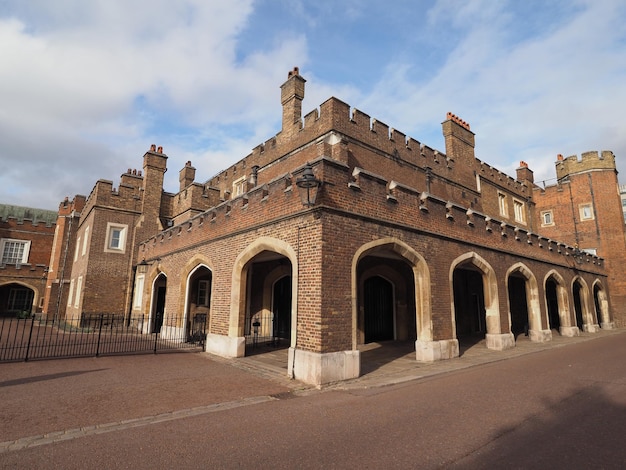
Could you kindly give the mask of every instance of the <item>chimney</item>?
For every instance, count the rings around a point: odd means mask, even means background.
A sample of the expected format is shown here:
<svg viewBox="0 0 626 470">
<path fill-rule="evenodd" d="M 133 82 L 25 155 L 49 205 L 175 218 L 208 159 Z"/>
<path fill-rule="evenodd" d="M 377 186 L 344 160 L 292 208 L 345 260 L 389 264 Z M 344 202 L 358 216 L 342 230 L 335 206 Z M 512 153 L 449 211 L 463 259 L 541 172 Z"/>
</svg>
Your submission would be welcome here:
<svg viewBox="0 0 626 470">
<path fill-rule="evenodd" d="M 282 127 L 283 131 L 293 128 L 295 124 L 299 130 L 301 128 L 302 106 L 302 102 L 305 92 L 305 84 L 306 80 L 300 76 L 298 67 L 294 67 L 294 69 L 288 73 L 288 79 L 281 87 L 281 103 L 283 108 L 282 119 Z"/>
<path fill-rule="evenodd" d="M 517 176 L 517 180 L 523 182 L 527 182 L 534 185 L 534 175 L 533 171 L 529 169 L 528 164 L 524 161 L 520 161 L 520 165 L 516 172 Z"/>
<path fill-rule="evenodd" d="M 179 184 L 180 182 L 179 190 L 182 191 L 187 187 L 194 182 L 196 169 L 191 165 L 191 161 L 187 161 L 184 167 L 180 170 L 179 175 Z"/>
<path fill-rule="evenodd" d="M 475 135 L 470 129 L 470 125 L 449 111 L 446 116 L 446 120 L 442 124 L 442 129 L 445 141 L 446 156 L 455 161 L 455 170 L 458 176 L 458 180 L 467 187 L 476 188 L 476 182 L 475 174 L 476 162 L 474 149 L 475 145 Z"/>
</svg>

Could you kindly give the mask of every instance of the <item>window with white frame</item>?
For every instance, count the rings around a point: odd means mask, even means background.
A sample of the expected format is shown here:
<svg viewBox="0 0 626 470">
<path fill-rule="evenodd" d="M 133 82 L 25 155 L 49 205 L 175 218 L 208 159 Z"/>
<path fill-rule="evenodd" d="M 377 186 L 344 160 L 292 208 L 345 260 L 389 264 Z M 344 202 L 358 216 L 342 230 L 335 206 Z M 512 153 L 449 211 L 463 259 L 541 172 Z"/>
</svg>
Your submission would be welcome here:
<svg viewBox="0 0 626 470">
<path fill-rule="evenodd" d="M 83 279 L 80 275 L 77 280 L 76 287 L 76 289 L 74 301 L 74 307 L 77 308 L 79 307 L 79 302 L 81 294 L 82 287 L 82 283 Z"/>
<path fill-rule="evenodd" d="M 70 284 L 69 290 L 68 299 L 67 303 L 68 307 L 71 307 L 73 299 L 74 287 L 74 279 L 71 279 Z"/>
<path fill-rule="evenodd" d="M 106 239 L 105 252 L 112 252 L 123 253 L 125 250 L 126 239 L 127 229 L 127 225 L 116 224 L 112 223 L 107 223 L 107 235 Z"/>
<path fill-rule="evenodd" d="M 210 281 L 206 280 L 199 280 L 198 283 L 198 287 L 197 306 L 210 306 Z"/>
<path fill-rule="evenodd" d="M 515 221 L 519 222 L 524 223 L 526 222 L 525 211 L 525 203 L 519 200 L 515 199 L 513 201 L 514 211 L 514 215 Z"/>
<path fill-rule="evenodd" d="M 554 225 L 553 211 L 551 210 L 547 210 L 549 211 L 542 211 L 541 214 L 541 225 L 544 226 L 550 226 Z"/>
<path fill-rule="evenodd" d="M 507 198 L 505 193 L 498 192 L 498 197 L 499 211 L 500 215 L 504 216 L 508 216 Z"/>
<path fill-rule="evenodd" d="M 585 220 L 590 220 L 594 219 L 594 215 L 593 208 L 592 204 L 588 203 L 587 204 L 583 204 L 579 205 L 579 209 L 580 219 L 584 221 Z"/>
<path fill-rule="evenodd" d="M 137 309 L 141 307 L 145 277 L 144 273 L 136 276 L 135 283 L 134 291 L 133 308 Z"/>
<path fill-rule="evenodd" d="M 247 184 L 246 176 L 243 176 L 233 182 L 233 197 L 236 197 L 243 194 L 247 191 Z"/>
<path fill-rule="evenodd" d="M 88 225 L 85 230 L 84 235 L 82 250 L 82 256 L 85 256 L 87 251 L 88 241 L 89 235 L 89 231 L 90 229 Z"/>
<path fill-rule="evenodd" d="M 2 238 L 0 241 L 0 248 L 2 255 L 1 264 L 23 264 L 28 262 L 28 259 L 31 242 L 30 241 L 15 239 Z"/>
<path fill-rule="evenodd" d="M 78 237 L 75 247 L 74 259 L 75 263 L 78 259 L 78 256 L 80 248 L 81 242 L 81 237 Z"/>
</svg>

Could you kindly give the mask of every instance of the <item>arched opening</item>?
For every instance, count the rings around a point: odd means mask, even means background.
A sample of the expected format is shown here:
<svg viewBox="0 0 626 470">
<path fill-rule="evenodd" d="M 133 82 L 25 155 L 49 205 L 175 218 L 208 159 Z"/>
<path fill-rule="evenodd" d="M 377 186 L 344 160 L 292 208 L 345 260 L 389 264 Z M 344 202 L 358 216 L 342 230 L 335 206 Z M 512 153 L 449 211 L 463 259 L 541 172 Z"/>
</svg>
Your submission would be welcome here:
<svg viewBox="0 0 626 470">
<path fill-rule="evenodd" d="M 163 324 L 166 307 L 166 297 L 167 277 L 161 272 L 156 278 L 153 284 L 150 320 L 150 333 L 160 333 Z"/>
<path fill-rule="evenodd" d="M 277 350 L 285 350 L 291 346 L 292 340 L 292 317 L 294 313 L 293 303 L 292 264 L 288 258 L 278 253 L 270 251 L 263 251 L 251 259 L 245 266 L 247 290 L 245 303 L 246 307 L 244 325 L 245 355 L 262 354 Z M 280 354 L 280 362 L 286 369 L 287 361 L 287 354 Z"/>
<path fill-rule="evenodd" d="M 596 281 L 593 286 L 593 293 L 594 303 L 597 321 L 601 328 L 609 329 L 613 328 L 613 324 L 610 317 L 607 295 L 599 281 Z"/>
<path fill-rule="evenodd" d="M 561 325 L 559 304 L 557 288 L 559 286 L 552 276 L 546 281 L 545 288 L 546 301 L 549 323 L 551 329 L 555 329 L 559 332 Z"/>
<path fill-rule="evenodd" d="M 464 346 L 468 347 L 482 340 L 487 332 L 485 301 L 483 279 L 483 273 L 471 264 L 467 264 L 456 268 L 453 273 L 453 290 L 454 296 L 456 336 L 459 341 L 461 350 Z"/>
<path fill-rule="evenodd" d="M 0 286 L 0 316 L 23 316 L 30 315 L 34 310 L 35 291 L 29 287 L 18 283 L 11 283 Z"/>
<path fill-rule="evenodd" d="M 516 338 L 521 334 L 528 336 L 529 326 L 529 321 L 527 297 L 526 284 L 526 280 L 520 273 L 515 273 L 509 276 L 508 283 L 509 304 L 511 319 L 511 331 Z"/>
<path fill-rule="evenodd" d="M 375 240 L 362 246 L 355 254 L 352 267 L 353 305 L 353 348 L 360 350 L 360 362 L 361 374 L 372 371 L 397 357 L 416 354 L 418 343 L 426 346 L 420 348 L 416 358 L 421 360 L 422 348 L 436 349 L 432 334 L 432 322 L 430 312 L 430 282 L 429 273 L 424 259 L 406 244 L 394 238 Z"/>
<path fill-rule="evenodd" d="M 188 341 L 202 341 L 205 333 L 209 329 L 211 307 L 212 287 L 212 273 L 210 269 L 204 265 L 199 265 L 188 275 L 186 307 L 185 315 L 186 321 L 185 327 L 186 336 Z"/>
<path fill-rule="evenodd" d="M 458 341 L 459 354 L 485 339 L 486 346 L 490 349 L 501 350 L 514 347 L 514 336 L 507 330 L 505 334 L 501 330 L 500 308 L 498 298 L 498 284 L 494 270 L 484 259 L 474 252 L 470 252 L 459 257 L 451 263 L 450 274 L 450 282 L 452 294 L 452 316 L 455 336 Z"/>
<path fill-rule="evenodd" d="M 584 320 L 583 308 L 582 285 L 577 279 L 573 284 L 573 292 L 574 306 L 575 312 L 576 326 L 582 331 L 585 323 Z"/>
</svg>

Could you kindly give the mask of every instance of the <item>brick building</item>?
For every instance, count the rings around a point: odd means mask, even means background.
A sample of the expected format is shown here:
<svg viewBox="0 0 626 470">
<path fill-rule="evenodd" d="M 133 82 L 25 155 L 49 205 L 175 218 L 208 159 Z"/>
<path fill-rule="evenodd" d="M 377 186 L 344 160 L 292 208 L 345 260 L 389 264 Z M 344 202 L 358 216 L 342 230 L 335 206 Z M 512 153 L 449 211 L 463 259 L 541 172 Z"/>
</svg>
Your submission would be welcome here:
<svg viewBox="0 0 626 470">
<path fill-rule="evenodd" d="M 144 156 L 143 172 L 127 171 L 116 190 L 109 181 L 99 181 L 85 202 L 73 233 L 66 310 L 71 313 L 112 312 L 126 317 L 146 313 L 148 321 L 144 331 L 153 331 L 157 323 L 162 337 L 185 330 L 200 313 L 207 319 L 207 352 L 229 357 L 246 356 L 260 338 L 288 347 L 287 369 L 290 376 L 316 385 L 359 376 L 361 364 L 360 344 L 372 342 L 414 341 L 417 361 L 432 361 L 456 357 L 463 342 L 485 339 L 487 348 L 498 350 L 514 347 L 517 335 L 527 333 L 534 342 L 549 341 L 554 333 L 569 336 L 614 326 L 614 314 L 619 310 L 610 293 L 619 289 L 619 276 L 611 274 L 613 248 L 626 252 L 619 243 L 609 248 L 601 230 L 610 227 L 598 219 L 600 237 L 591 243 L 593 233 L 577 224 L 578 237 L 571 238 L 571 227 L 560 223 L 562 203 L 550 195 L 573 185 L 578 172 L 566 168 L 571 183 L 560 181 L 559 189 L 536 187 L 529 167 L 523 163 L 513 179 L 474 156 L 474 134 L 467 123 L 450 112 L 442 124 L 446 153 L 435 150 L 332 97 L 302 118 L 305 81 L 295 68 L 281 87 L 282 130 L 244 158 L 202 184 L 194 182 L 195 170 L 189 162 L 180 172 L 180 187 L 176 195 L 162 191 L 167 156 L 154 146 Z M 594 199 L 596 215 L 611 198 L 598 189 Z M 606 169 L 608 179 L 591 183 L 617 186 L 614 166 Z M 540 223 L 552 209 L 555 226 Z"/>
<path fill-rule="evenodd" d="M 55 232 L 56 212 L 39 209 L 2 204 L 0 209 L 0 315 L 26 315 L 42 311 L 45 293 L 45 283 L 53 240 Z"/>
</svg>

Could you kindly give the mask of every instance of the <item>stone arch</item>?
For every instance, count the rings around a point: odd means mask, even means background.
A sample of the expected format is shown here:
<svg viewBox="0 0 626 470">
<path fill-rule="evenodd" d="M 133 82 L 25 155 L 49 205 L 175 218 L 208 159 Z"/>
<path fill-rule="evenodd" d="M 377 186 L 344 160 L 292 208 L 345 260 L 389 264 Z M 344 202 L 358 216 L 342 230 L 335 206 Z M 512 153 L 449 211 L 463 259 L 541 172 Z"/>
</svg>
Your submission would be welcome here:
<svg viewBox="0 0 626 470">
<path fill-rule="evenodd" d="M 179 308 L 184 313 L 181 326 L 188 328 L 193 322 L 193 317 L 197 314 L 206 314 L 207 318 L 207 322 L 206 327 L 207 331 L 211 331 L 211 326 L 210 303 L 207 307 L 195 305 L 192 312 L 191 293 L 193 277 L 201 270 L 207 270 L 210 274 L 210 289 L 207 294 L 209 299 L 213 299 L 213 291 L 214 287 L 213 276 L 214 269 L 210 260 L 203 255 L 197 254 L 186 263 L 181 272 L 180 281 L 179 292 L 184 293 L 179 299 Z"/>
<path fill-rule="evenodd" d="M 357 350 L 358 336 L 359 275 L 358 270 L 359 262 L 367 256 L 382 252 L 393 252 L 408 265 L 412 271 L 414 280 L 414 291 L 416 342 L 416 359 L 422 361 L 430 361 L 449 358 L 458 356 L 458 343 L 455 339 L 439 341 L 433 341 L 433 326 L 432 321 L 430 273 L 425 259 L 415 250 L 404 242 L 394 237 L 386 237 L 363 244 L 357 249 L 352 259 L 351 274 L 352 333 L 352 349 Z"/>
<path fill-rule="evenodd" d="M 598 330 L 598 325 L 594 323 L 594 320 L 589 306 L 590 298 L 590 294 L 588 285 L 584 278 L 580 276 L 576 276 L 572 279 L 571 286 L 571 291 L 574 298 L 576 309 L 576 291 L 578 291 L 578 299 L 581 311 L 583 331 L 594 332 Z M 579 289 L 575 288 L 578 283 Z"/>
<path fill-rule="evenodd" d="M 488 262 L 475 252 L 468 252 L 456 258 L 451 264 L 449 272 L 450 293 L 454 292 L 453 278 L 455 270 L 469 264 L 475 267 L 482 275 L 486 329 L 486 333 L 485 337 L 487 346 L 490 349 L 501 350 L 510 348 L 514 346 L 514 339 L 511 333 L 502 333 L 500 316 L 497 278 L 494 270 Z M 453 328 L 453 335 L 457 337 L 455 316 L 456 312 L 454 302 L 454 295 L 451 295 L 451 320 Z"/>
<path fill-rule="evenodd" d="M 570 301 L 564 278 L 558 271 L 552 269 L 545 275 L 543 284 L 544 286 L 546 312 L 550 308 L 548 303 L 549 301 L 547 295 L 548 283 L 551 279 L 555 283 L 556 287 L 556 299 L 558 312 L 559 326 L 559 334 L 570 337 L 579 335 L 579 330 L 572 320 L 572 312 L 570 306 Z M 547 318 L 551 327 L 552 325 L 550 318 Z"/>
<path fill-rule="evenodd" d="M 592 290 L 598 321 L 603 329 L 612 329 L 614 325 L 611 319 L 607 294 L 602 283 L 599 279 L 595 279 L 592 285 Z"/>
<path fill-rule="evenodd" d="M 296 251 L 285 241 L 271 237 L 260 237 L 247 246 L 237 257 L 233 266 L 230 310 L 229 333 L 229 338 L 242 338 L 237 347 L 236 356 L 241 356 L 245 354 L 244 326 L 246 309 L 246 294 L 249 263 L 255 257 L 265 251 L 280 254 L 289 260 L 291 264 L 292 282 L 292 324 L 291 347 L 295 347 L 296 337 L 295 331 L 297 324 L 297 310 L 298 300 L 297 296 L 298 280 L 298 261 Z"/>
<path fill-rule="evenodd" d="M 28 283 L 18 280 L 8 280 L 8 281 L 0 283 L 0 290 L 7 289 L 11 290 L 11 286 L 18 286 L 29 290 L 32 294 L 32 298 L 30 302 L 28 302 L 29 306 L 28 311 L 33 314 L 37 309 L 42 297 L 42 294 L 39 289 Z"/>
<path fill-rule="evenodd" d="M 353 257 L 351 270 L 352 278 L 351 284 L 352 296 L 352 341 L 353 349 L 356 349 L 357 341 L 357 322 L 358 314 L 357 309 L 358 283 L 357 269 L 359 261 L 367 255 L 386 250 L 396 253 L 410 265 L 414 275 L 417 340 L 432 341 L 433 337 L 430 298 L 430 275 L 425 259 L 408 245 L 396 238 L 389 237 L 370 242 L 363 245 L 356 251 Z"/>
<path fill-rule="evenodd" d="M 517 262 L 507 270 L 505 278 L 508 288 L 510 280 L 510 276 L 518 272 L 525 280 L 526 299 L 528 320 L 528 334 L 531 340 L 537 342 L 544 342 L 552 339 L 551 329 L 542 329 L 542 320 L 538 286 L 536 277 L 532 271 L 522 262 Z M 511 311 L 510 298 L 508 298 L 509 308 L 509 322 L 511 322 Z M 548 324 L 546 319 L 546 325 Z"/>
<path fill-rule="evenodd" d="M 147 329 L 146 333 L 160 333 L 164 318 L 167 313 L 166 308 L 166 303 L 167 275 L 161 271 L 160 266 L 151 273 L 150 294 L 149 298 L 150 306 L 148 320 L 146 325 Z"/>
</svg>

